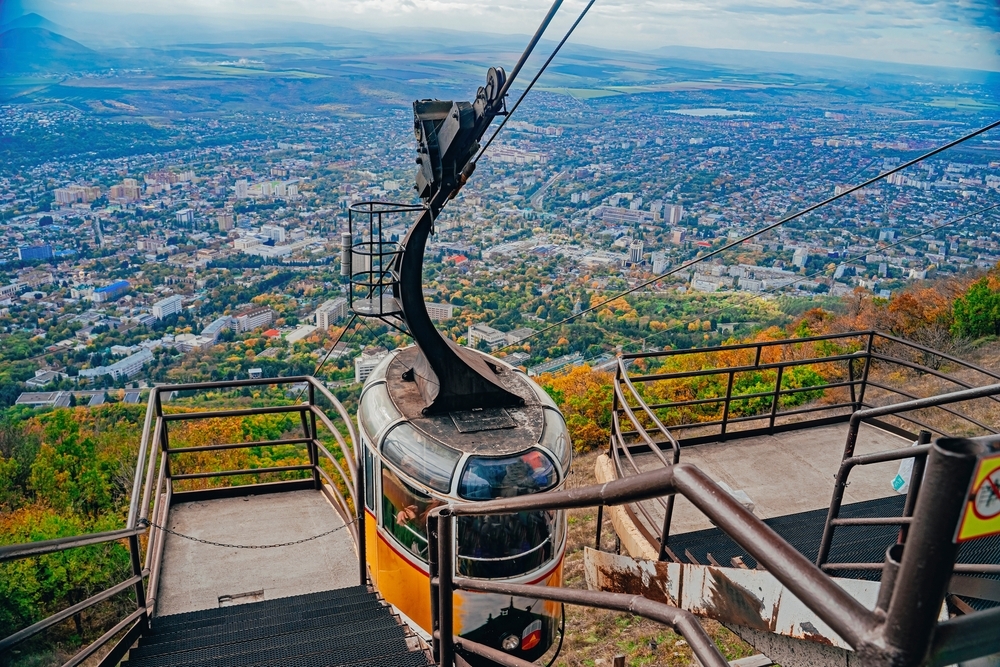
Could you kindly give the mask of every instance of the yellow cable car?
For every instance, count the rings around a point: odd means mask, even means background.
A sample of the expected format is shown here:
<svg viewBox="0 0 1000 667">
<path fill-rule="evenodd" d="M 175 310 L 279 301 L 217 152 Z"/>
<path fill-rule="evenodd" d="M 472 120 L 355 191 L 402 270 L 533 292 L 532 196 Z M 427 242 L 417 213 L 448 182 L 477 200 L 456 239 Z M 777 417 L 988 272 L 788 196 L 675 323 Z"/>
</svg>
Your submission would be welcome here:
<svg viewBox="0 0 1000 667">
<path fill-rule="evenodd" d="M 427 513 L 445 502 L 477 501 L 557 490 L 565 483 L 573 452 L 564 420 L 552 399 L 523 372 L 482 353 L 472 352 L 496 367 L 507 388 L 524 399 L 523 405 L 500 408 L 488 408 L 406 418 L 408 401 L 414 385 L 402 378 L 418 348 L 410 347 L 391 352 L 373 371 L 363 388 L 357 417 L 364 454 L 367 561 L 373 584 L 414 630 L 429 642 L 432 630 L 428 560 Z M 565 513 L 537 511 L 498 516 L 462 518 L 457 525 L 457 573 L 467 577 L 561 586 L 566 537 Z M 458 635 L 530 661 L 541 657 L 554 643 L 561 610 L 557 603 L 464 592 L 455 595 L 455 630 Z"/>
</svg>

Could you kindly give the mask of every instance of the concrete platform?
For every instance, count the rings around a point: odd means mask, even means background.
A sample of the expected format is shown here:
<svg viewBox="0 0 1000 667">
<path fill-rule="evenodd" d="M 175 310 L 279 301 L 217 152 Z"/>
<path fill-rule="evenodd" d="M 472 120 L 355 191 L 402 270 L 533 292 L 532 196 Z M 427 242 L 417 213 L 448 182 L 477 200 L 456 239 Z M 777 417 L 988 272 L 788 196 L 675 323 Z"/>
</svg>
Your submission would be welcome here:
<svg viewBox="0 0 1000 667">
<path fill-rule="evenodd" d="M 836 473 L 840 465 L 849 427 L 847 423 L 681 448 L 681 462 L 694 464 L 715 480 L 729 485 L 733 490 L 744 490 L 755 504 L 754 514 L 763 519 L 820 509 L 829 507 Z M 844 502 L 851 503 L 895 495 L 890 483 L 900 466 L 898 461 L 868 466 L 858 466 L 851 472 Z M 909 446 L 911 442 L 888 432 L 863 424 L 860 430 L 855 454 L 866 454 Z M 675 499 L 671 535 L 712 528 L 713 524 L 682 496 Z M 662 530 L 663 508 L 657 501 L 647 501 L 644 506 L 658 523 L 653 527 L 637 512 L 639 518 L 655 536 Z M 643 471 L 660 468 L 662 464 L 652 453 L 634 457 Z"/>
<path fill-rule="evenodd" d="M 258 601 L 354 586 L 358 583 L 357 555 L 348 530 L 344 528 L 330 535 L 297 545 L 268 549 L 235 549 L 202 544 L 172 535 L 166 535 L 156 615 L 160 616 L 219 607 L 222 596 L 237 596 L 262 590 L 264 594 L 235 600 Z M 197 538 L 230 544 L 257 545 L 287 542 L 318 535 L 344 523 L 321 492 L 307 490 L 274 494 L 180 504 L 170 509 L 168 525 L 171 530 Z"/>
</svg>

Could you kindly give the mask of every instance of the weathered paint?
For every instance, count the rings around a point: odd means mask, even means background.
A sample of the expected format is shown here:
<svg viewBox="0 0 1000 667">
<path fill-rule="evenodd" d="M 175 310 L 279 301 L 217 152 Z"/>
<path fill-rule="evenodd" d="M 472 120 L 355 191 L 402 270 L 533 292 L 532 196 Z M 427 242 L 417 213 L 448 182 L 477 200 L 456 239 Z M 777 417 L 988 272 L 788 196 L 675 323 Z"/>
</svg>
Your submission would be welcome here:
<svg viewBox="0 0 1000 667">
<path fill-rule="evenodd" d="M 659 562 L 602 552 L 587 548 L 584 559 L 587 582 L 590 589 L 639 594 L 654 600 L 665 601 L 702 617 L 812 642 L 847 649 L 851 647 L 767 571 L 676 563 Z M 879 582 L 834 578 L 836 582 L 869 609 L 874 609 L 879 587 Z"/>
</svg>

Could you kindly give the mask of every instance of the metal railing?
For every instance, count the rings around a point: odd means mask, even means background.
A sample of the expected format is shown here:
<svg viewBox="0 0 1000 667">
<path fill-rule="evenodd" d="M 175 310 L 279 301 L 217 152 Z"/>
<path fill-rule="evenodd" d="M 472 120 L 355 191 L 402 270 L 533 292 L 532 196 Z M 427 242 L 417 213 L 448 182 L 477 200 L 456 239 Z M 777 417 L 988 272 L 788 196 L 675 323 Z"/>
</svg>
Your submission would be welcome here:
<svg viewBox="0 0 1000 667">
<path fill-rule="evenodd" d="M 640 475 L 641 468 L 634 455 L 651 451 L 664 467 L 678 463 L 683 446 L 721 441 L 846 422 L 871 423 L 905 437 L 918 437 L 905 427 L 911 425 L 946 436 L 962 436 L 998 433 L 997 428 L 951 406 L 952 402 L 913 404 L 922 399 L 905 389 L 879 379 L 890 370 L 902 370 L 933 378 L 949 390 L 975 390 L 985 382 L 995 384 L 1000 375 L 947 354 L 879 331 L 862 331 L 698 349 L 622 354 L 614 377 L 610 453 L 618 478 Z M 660 560 L 670 559 L 680 562 L 668 546 L 673 505 L 673 498 L 655 498 L 665 514 L 658 536 L 649 528 L 661 524 L 644 504 L 627 505 L 624 509 L 646 539 L 658 547 Z M 675 390 L 692 382 L 715 383 L 716 395 L 665 401 L 655 399 L 659 389 Z M 698 359 L 700 368 L 631 375 L 628 370 L 638 362 L 683 365 L 685 357 Z M 823 378 L 822 382 L 791 386 L 798 369 L 818 370 L 809 379 Z M 744 377 L 756 385 L 770 383 L 768 390 L 740 393 L 739 386 Z M 960 399 L 984 398 L 1000 404 L 997 391 Z M 933 421 L 922 413 L 932 408 L 943 418 Z M 950 374 L 933 367 L 945 364 L 955 368 Z M 824 401 L 793 398 L 805 393 Z M 906 405 L 910 408 L 884 410 L 884 406 Z M 955 424 L 963 425 L 957 434 Z"/>
<path fill-rule="evenodd" d="M 556 492 L 475 503 L 453 503 L 433 509 L 429 519 L 430 562 L 434 655 L 439 667 L 451 667 L 457 663 L 456 649 L 495 659 L 499 664 L 520 667 L 531 664 L 453 635 L 454 592 L 461 590 L 555 601 L 630 612 L 665 623 L 683 635 L 701 664 L 716 666 L 728 664 L 689 611 L 643 598 L 608 592 L 506 584 L 455 576 L 457 517 L 545 510 L 558 510 L 633 503 L 665 495 L 681 494 L 771 573 L 784 586 L 855 650 L 861 664 L 877 667 L 906 667 L 947 665 L 1000 651 L 1000 635 L 995 630 L 1000 620 L 1000 607 L 938 623 L 937 619 L 959 550 L 952 539 L 966 505 L 968 489 L 980 457 L 1000 450 L 1000 437 L 972 439 L 942 438 L 929 447 L 927 465 L 905 548 L 897 546 L 887 551 L 886 562 L 895 576 L 884 579 L 875 610 L 869 610 L 695 466 L 679 463 L 610 483 Z"/>
<path fill-rule="evenodd" d="M 842 462 L 837 473 L 832 498 L 818 552 L 816 564 L 827 571 L 863 570 L 882 569 L 884 563 L 829 563 L 828 560 L 837 526 L 896 525 L 900 527 L 898 543 L 904 544 L 912 521 L 913 511 L 921 489 L 927 456 L 930 450 L 931 432 L 926 430 L 921 430 L 916 439 L 916 446 L 863 455 L 854 455 L 861 423 L 890 415 L 906 418 L 905 413 L 936 407 L 948 410 L 945 406 L 978 398 L 990 398 L 1000 395 L 1000 383 L 886 406 L 863 409 L 852 414 Z M 850 474 L 858 466 L 903 460 L 909 458 L 915 459 L 901 517 L 840 518 L 840 514 Z M 957 572 L 1000 573 L 1000 566 L 987 564 L 962 564 L 955 567 Z"/>
<path fill-rule="evenodd" d="M 156 605 L 164 545 L 164 532 L 156 527 L 166 525 L 170 505 L 180 502 L 243 495 L 241 489 L 252 486 L 256 494 L 314 488 L 324 493 L 347 526 L 359 554 L 359 578 L 363 585 L 367 580 L 363 510 L 364 476 L 358 472 L 356 431 L 347 410 L 320 381 L 307 376 L 157 386 L 150 391 L 138 454 L 125 529 L 38 542 L 0 547 L 0 563 L 88 546 L 128 540 L 131 568 L 131 577 L 81 602 L 56 613 L 1 640 L 0 653 L 81 612 L 131 588 L 135 591 L 136 609 L 63 665 L 72 667 L 84 661 L 125 631 L 99 665 L 103 667 L 115 666 L 148 626 Z M 171 422 L 252 416 L 267 414 L 299 414 L 303 437 L 263 441 L 184 447 L 171 447 L 169 426 Z M 163 410 L 163 396 L 174 393 L 291 385 L 305 386 L 307 400 L 299 404 L 237 409 L 190 412 Z M 170 465 L 175 457 L 186 454 L 280 445 L 305 446 L 309 464 L 172 474 Z M 191 491 L 175 490 L 175 483 L 190 480 L 293 472 L 311 472 L 307 479 L 225 486 Z M 346 438 L 318 404 L 316 396 L 321 396 L 336 410 L 347 431 Z M 335 440 L 344 464 L 333 455 L 320 439 L 319 423 Z M 147 534 L 144 561 L 139 537 Z M 331 465 L 332 474 L 323 467 L 323 461 Z"/>
</svg>

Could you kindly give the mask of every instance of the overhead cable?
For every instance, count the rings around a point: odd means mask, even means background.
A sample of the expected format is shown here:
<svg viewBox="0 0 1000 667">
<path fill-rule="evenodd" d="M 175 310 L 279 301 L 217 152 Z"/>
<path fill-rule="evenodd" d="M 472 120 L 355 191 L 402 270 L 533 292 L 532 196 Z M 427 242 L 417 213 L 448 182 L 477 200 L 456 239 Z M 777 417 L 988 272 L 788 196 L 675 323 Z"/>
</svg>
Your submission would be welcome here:
<svg viewBox="0 0 1000 667">
<path fill-rule="evenodd" d="M 531 90 L 580 23 L 589 11 L 596 0 L 590 0 L 581 13 L 555 48 L 534 76 L 526 88 L 521 94 L 516 102 L 490 137 L 473 162 L 477 162 L 483 155 Z"/>
</svg>

